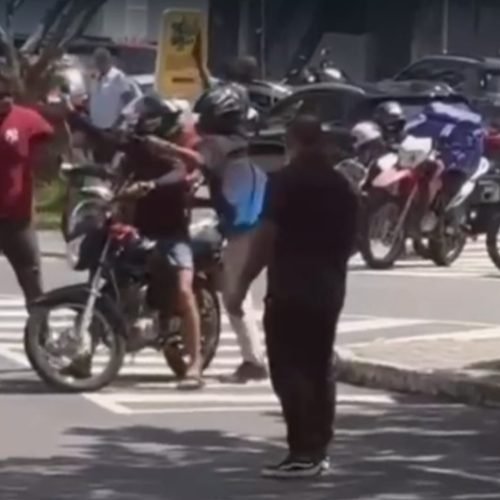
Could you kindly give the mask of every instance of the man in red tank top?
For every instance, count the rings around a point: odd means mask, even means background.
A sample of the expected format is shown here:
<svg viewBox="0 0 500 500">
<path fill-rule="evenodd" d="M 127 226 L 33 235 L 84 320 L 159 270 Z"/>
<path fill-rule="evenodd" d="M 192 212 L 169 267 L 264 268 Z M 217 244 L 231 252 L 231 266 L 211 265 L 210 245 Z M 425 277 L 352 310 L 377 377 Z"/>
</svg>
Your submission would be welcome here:
<svg viewBox="0 0 500 500">
<path fill-rule="evenodd" d="M 39 248 L 35 229 L 33 225 L 34 201 L 34 169 L 38 166 L 40 149 L 44 147 L 48 140 L 53 134 L 53 128 L 37 111 L 14 104 L 12 89 L 7 82 L 0 82 L 0 89 L 0 181 L 0 248 L 13 268 L 24 295 L 28 307 L 42 292 Z"/>
</svg>

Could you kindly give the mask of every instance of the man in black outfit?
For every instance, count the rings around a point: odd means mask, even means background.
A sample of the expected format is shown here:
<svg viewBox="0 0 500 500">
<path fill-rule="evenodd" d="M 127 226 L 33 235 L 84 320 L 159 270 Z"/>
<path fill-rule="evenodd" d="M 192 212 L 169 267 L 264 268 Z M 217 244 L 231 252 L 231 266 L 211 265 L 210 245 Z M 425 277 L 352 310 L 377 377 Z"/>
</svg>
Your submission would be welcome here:
<svg viewBox="0 0 500 500">
<path fill-rule="evenodd" d="M 333 352 L 337 323 L 344 303 L 348 260 L 355 240 L 358 205 L 357 197 L 345 178 L 335 171 L 325 152 L 320 121 L 311 116 L 299 116 L 288 127 L 288 140 L 289 164 L 271 178 L 264 215 L 262 230 L 253 250 L 253 261 L 248 265 L 247 273 L 266 258 L 268 266 L 268 288 L 265 302 L 264 325 L 272 384 L 281 404 L 286 425 L 289 455 L 281 464 L 263 469 L 262 476 L 278 478 L 314 477 L 329 467 L 328 447 L 333 435 L 333 425 L 335 409 L 335 382 Z"/>
</svg>

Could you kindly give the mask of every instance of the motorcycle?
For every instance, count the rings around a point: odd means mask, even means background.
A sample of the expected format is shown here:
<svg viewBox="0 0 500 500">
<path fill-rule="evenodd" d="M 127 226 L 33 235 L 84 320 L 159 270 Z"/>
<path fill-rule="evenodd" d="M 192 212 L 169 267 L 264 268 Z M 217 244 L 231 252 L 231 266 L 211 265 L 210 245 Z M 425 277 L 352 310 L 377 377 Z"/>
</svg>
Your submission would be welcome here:
<svg viewBox="0 0 500 500">
<path fill-rule="evenodd" d="M 350 184 L 357 195 L 361 206 L 361 219 L 364 211 L 365 201 L 367 194 L 365 188 L 367 178 L 369 174 L 369 169 L 356 158 L 350 158 L 342 161 L 335 165 L 334 169 L 345 177 Z M 359 242 L 357 242 L 351 253 L 352 258 L 359 250 Z"/>
<path fill-rule="evenodd" d="M 250 81 L 238 82 L 247 89 L 252 106 L 261 114 L 265 115 L 280 101 L 292 95 L 294 91 L 294 87 L 299 86 L 330 82 L 351 83 L 352 79 L 343 71 L 334 65 L 330 58 L 330 54 L 327 48 L 321 51 L 321 57 L 317 67 L 311 66 L 307 66 L 307 59 L 304 57 L 300 57 L 301 67 L 291 69 L 285 77 L 280 81 L 259 80 L 255 79 Z"/>
<path fill-rule="evenodd" d="M 446 201 L 442 192 L 442 175 L 444 167 L 437 157 L 431 139 L 408 136 L 402 143 L 398 155 L 391 153 L 379 161 L 379 165 L 383 165 L 382 171 L 373 181 L 373 190 L 369 201 L 361 239 L 361 253 L 366 264 L 373 269 L 390 269 L 403 252 L 406 239 L 411 238 L 414 242 L 429 239 L 429 256 L 437 266 L 449 266 L 459 257 L 466 243 L 467 235 L 463 225 L 467 210 L 467 201 L 475 187 L 477 180 L 489 170 L 489 162 L 483 158 L 473 173 L 450 201 Z M 387 245 L 387 251 L 381 258 L 376 255 L 372 244 L 375 239 Z"/>
<path fill-rule="evenodd" d="M 331 59 L 329 49 L 323 48 L 320 52 L 320 59 L 317 67 L 306 65 L 307 61 L 305 57 L 300 57 L 301 62 L 304 67 L 302 69 L 294 68 L 290 71 L 282 83 L 288 85 L 306 85 L 310 84 L 334 82 L 347 83 L 352 83 L 352 79 L 342 70 L 335 65 Z"/>
<path fill-rule="evenodd" d="M 169 292 L 175 290 L 174 276 L 161 259 L 161 266 L 153 266 L 156 259 L 155 242 L 141 236 L 134 228 L 116 222 L 116 202 L 124 191 L 125 180 L 113 193 L 110 189 L 82 188 L 87 193 L 100 199 L 99 204 L 90 204 L 73 212 L 70 223 L 71 234 L 68 246 L 69 260 L 76 271 L 88 271 L 88 280 L 83 283 L 64 287 L 48 292 L 37 300 L 30 311 L 24 337 L 25 351 L 32 367 L 42 380 L 60 390 L 70 392 L 96 391 L 110 384 L 120 372 L 126 354 L 134 354 L 146 348 L 152 348 L 162 352 L 168 365 L 179 378 L 187 371 L 181 332 L 182 322 L 175 307 L 165 314 L 165 304 L 174 302 Z M 195 273 L 194 288 L 201 319 L 203 370 L 209 366 L 215 355 L 219 343 L 221 324 L 217 285 L 222 239 L 216 227 L 217 221 L 210 221 L 192 227 L 192 241 L 195 260 Z M 104 181 L 114 182 L 115 174 L 96 166 L 73 167 L 72 175 L 99 177 Z M 103 357 L 96 351 L 101 345 L 109 349 L 109 358 L 100 374 L 93 375 L 93 364 L 103 364 Z"/>
</svg>

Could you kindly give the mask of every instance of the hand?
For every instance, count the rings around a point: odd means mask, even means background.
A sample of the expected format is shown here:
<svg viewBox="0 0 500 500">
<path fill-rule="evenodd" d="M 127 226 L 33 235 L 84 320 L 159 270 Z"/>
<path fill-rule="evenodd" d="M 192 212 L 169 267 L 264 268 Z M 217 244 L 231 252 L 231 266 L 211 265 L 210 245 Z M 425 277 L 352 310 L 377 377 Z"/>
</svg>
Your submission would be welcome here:
<svg viewBox="0 0 500 500">
<path fill-rule="evenodd" d="M 146 182 L 137 182 L 124 189 L 118 194 L 118 198 L 122 199 L 124 198 L 131 199 L 129 198 L 136 199 L 140 198 L 151 192 L 155 187 L 155 182 Z"/>
</svg>

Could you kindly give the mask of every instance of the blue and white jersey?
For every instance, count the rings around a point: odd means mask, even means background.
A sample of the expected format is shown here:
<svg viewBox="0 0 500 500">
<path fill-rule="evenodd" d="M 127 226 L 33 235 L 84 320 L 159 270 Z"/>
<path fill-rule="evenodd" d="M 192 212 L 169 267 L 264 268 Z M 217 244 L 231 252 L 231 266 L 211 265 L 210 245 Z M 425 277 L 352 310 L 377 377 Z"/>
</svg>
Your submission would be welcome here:
<svg viewBox="0 0 500 500">
<path fill-rule="evenodd" d="M 254 164 L 248 156 L 248 144 L 245 137 L 237 135 L 228 136 L 218 135 L 205 136 L 198 146 L 198 150 L 203 156 L 207 178 L 209 182 L 212 199 L 221 224 L 221 229 L 225 235 L 229 235 L 246 231 L 256 226 L 259 222 L 263 206 L 267 182 L 267 176 L 259 167 Z"/>
</svg>

